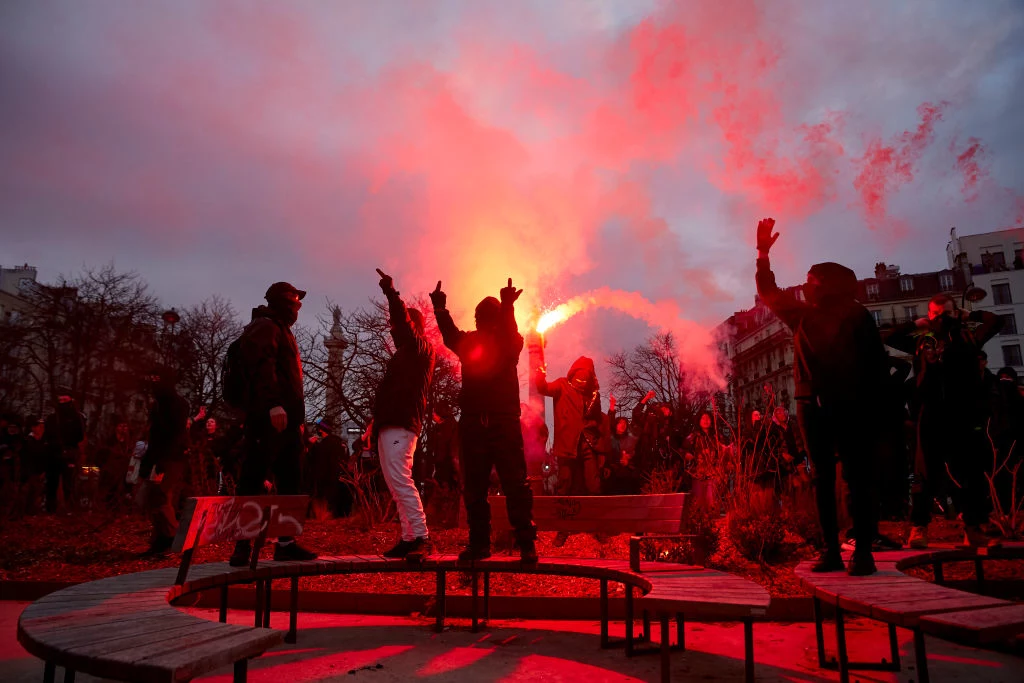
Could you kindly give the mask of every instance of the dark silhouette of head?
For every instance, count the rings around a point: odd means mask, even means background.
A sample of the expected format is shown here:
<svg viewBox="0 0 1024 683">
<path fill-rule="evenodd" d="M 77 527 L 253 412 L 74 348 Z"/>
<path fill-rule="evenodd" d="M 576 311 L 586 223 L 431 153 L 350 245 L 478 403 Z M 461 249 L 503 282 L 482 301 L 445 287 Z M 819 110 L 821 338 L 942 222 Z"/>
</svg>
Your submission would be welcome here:
<svg viewBox="0 0 1024 683">
<path fill-rule="evenodd" d="M 477 306 L 475 310 L 475 318 L 477 330 L 488 330 L 496 327 L 500 319 L 501 309 L 501 305 L 498 299 L 494 297 L 485 297 Z"/>
<path fill-rule="evenodd" d="M 805 298 L 810 305 L 820 306 L 851 302 L 855 300 L 857 284 L 856 274 L 850 269 L 835 262 L 824 262 L 812 266 L 808 272 L 807 281 L 803 288 Z"/>
<path fill-rule="evenodd" d="M 298 289 L 286 282 L 277 282 L 270 286 L 265 295 L 269 307 L 280 320 L 291 326 L 297 321 L 298 313 L 302 305 L 301 301 L 305 296 L 307 292 Z"/>
</svg>

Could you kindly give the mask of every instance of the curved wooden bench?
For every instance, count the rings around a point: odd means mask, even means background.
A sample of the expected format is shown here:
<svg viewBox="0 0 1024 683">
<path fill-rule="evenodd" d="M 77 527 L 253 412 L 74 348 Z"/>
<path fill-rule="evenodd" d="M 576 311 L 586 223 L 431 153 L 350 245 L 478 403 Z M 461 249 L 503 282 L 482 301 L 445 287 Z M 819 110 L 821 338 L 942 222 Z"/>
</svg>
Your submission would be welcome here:
<svg viewBox="0 0 1024 683">
<path fill-rule="evenodd" d="M 175 584 L 177 569 L 168 569 L 125 575 L 82 584 L 51 594 L 27 607 L 19 619 L 18 639 L 29 652 L 45 660 L 47 681 L 53 678 L 55 665 L 65 666 L 72 679 L 75 671 L 124 680 L 183 681 L 234 662 L 236 680 L 246 679 L 246 661 L 282 641 L 296 641 L 298 581 L 302 576 L 387 572 L 435 572 L 438 579 L 437 628 L 443 628 L 445 616 L 444 596 L 447 573 L 473 571 L 558 575 L 597 579 L 601 582 L 602 646 L 608 643 L 608 581 L 621 582 L 627 587 L 627 648 L 631 647 L 633 589 L 639 589 L 645 607 L 660 614 L 696 615 L 745 620 L 747 640 L 745 650 L 748 681 L 753 679 L 752 617 L 762 615 L 769 602 L 767 591 L 743 579 L 701 568 L 651 563 L 643 574 L 633 571 L 625 560 L 542 558 L 536 565 L 525 566 L 517 559 L 494 558 L 467 565 L 458 563 L 455 556 L 436 556 L 418 564 L 375 556 L 326 557 L 306 562 L 264 562 L 254 569 L 231 569 L 225 562 L 193 566 L 187 582 Z M 221 589 L 220 622 L 226 621 L 228 586 L 256 583 L 257 597 L 253 628 L 234 626 L 185 615 L 168 603 L 179 597 L 208 589 Z M 276 579 L 291 579 L 290 627 L 288 634 L 269 629 L 270 583 Z M 663 620 L 662 638 L 663 680 L 669 680 L 668 629 Z"/>
<path fill-rule="evenodd" d="M 896 626 L 913 630 L 919 683 L 928 683 L 928 670 L 924 636 L 928 634 L 964 644 L 979 645 L 1024 633 L 1024 605 L 951 588 L 907 575 L 902 571 L 911 567 L 930 564 L 934 566 L 936 579 L 942 581 L 942 565 L 949 562 L 974 561 L 979 585 L 985 581 L 982 565 L 985 560 L 1014 560 L 1024 558 L 1024 545 L 1015 543 L 999 548 L 932 548 L 925 550 L 904 550 L 875 553 L 878 572 L 870 576 L 852 577 L 842 572 L 814 573 L 810 571 L 811 562 L 802 563 L 796 567 L 797 577 L 813 596 L 819 665 L 823 668 L 838 668 L 841 682 L 849 681 L 849 670 L 864 669 L 900 671 L 900 662 Z M 891 662 L 883 659 L 880 663 L 851 663 L 847 656 L 844 613 L 855 614 L 888 624 Z M 833 663 L 826 661 L 822 625 L 822 602 L 835 608 L 837 660 Z"/>
<path fill-rule="evenodd" d="M 185 588 L 173 585 L 178 570 L 171 568 L 112 577 L 70 587 L 45 596 L 28 606 L 19 617 L 17 639 L 25 649 L 45 662 L 44 681 L 53 683 L 56 665 L 65 667 L 65 681 L 73 681 L 76 671 L 113 679 L 133 681 L 184 681 L 234 663 L 235 681 L 246 679 L 247 660 L 282 642 L 284 635 L 278 631 L 219 623 L 184 614 L 169 604 L 173 589 Z M 225 562 L 196 568 L 196 578 L 223 575 L 229 567 Z"/>
</svg>

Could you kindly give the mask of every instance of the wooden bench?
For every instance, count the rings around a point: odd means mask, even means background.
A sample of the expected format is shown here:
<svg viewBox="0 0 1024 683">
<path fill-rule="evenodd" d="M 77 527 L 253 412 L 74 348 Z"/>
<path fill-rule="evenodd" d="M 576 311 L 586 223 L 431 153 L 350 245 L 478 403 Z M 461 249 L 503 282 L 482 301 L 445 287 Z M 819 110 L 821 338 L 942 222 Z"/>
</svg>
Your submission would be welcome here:
<svg viewBox="0 0 1024 683">
<path fill-rule="evenodd" d="M 45 661 L 44 681 L 52 683 L 57 665 L 65 668 L 65 681 L 73 681 L 76 671 L 118 680 L 185 681 L 232 663 L 236 682 L 246 680 L 247 661 L 282 641 L 286 635 L 269 629 L 265 620 L 251 628 L 226 624 L 227 579 L 252 582 L 259 549 L 268 536 L 300 534 L 308 500 L 306 496 L 264 496 L 260 497 L 212 497 L 187 500 L 173 549 L 183 553 L 181 567 L 117 576 L 74 586 L 51 594 L 29 605 L 19 617 L 17 637 L 26 650 Z M 189 582 L 192 554 L 202 544 L 255 538 L 251 568 L 233 571 L 226 563 L 207 564 L 195 569 Z M 219 624 L 181 613 L 168 602 L 204 584 L 214 584 L 220 576 L 224 581 Z M 290 634 L 294 637 L 294 620 Z"/>
<path fill-rule="evenodd" d="M 232 568 L 222 562 L 191 566 L 192 550 L 207 542 L 255 537 L 257 548 L 269 536 L 300 533 L 306 505 L 277 498 L 224 498 L 193 500 L 186 509 L 176 546 L 183 550 L 182 567 L 125 575 L 82 584 L 50 595 L 28 606 L 19 619 L 18 638 L 28 651 L 46 661 L 46 681 L 52 681 L 58 664 L 66 669 L 65 680 L 73 680 L 75 670 L 121 680 L 183 681 L 234 662 L 235 681 L 246 680 L 248 660 L 283 640 L 296 641 L 299 577 L 380 572 L 431 572 L 436 574 L 436 629 L 444 630 L 447 574 L 467 571 L 540 574 L 591 578 L 601 582 L 601 646 L 608 646 L 608 582 L 622 582 L 627 588 L 627 611 L 632 610 L 634 588 L 642 593 L 645 608 L 657 614 L 676 615 L 682 647 L 682 615 L 700 614 L 745 621 L 747 680 L 753 680 L 753 655 L 750 616 L 768 607 L 768 592 L 743 579 L 701 568 L 667 563 L 643 563 L 635 568 L 626 560 L 563 558 L 541 558 L 536 564 L 524 565 L 516 558 L 494 558 L 464 565 L 454 556 L 432 556 L 420 563 L 365 555 L 321 558 L 312 561 L 258 562 L 256 551 L 248 568 Z M 257 595 L 254 628 L 226 625 L 228 587 L 255 583 Z M 180 597 L 207 590 L 220 590 L 220 623 L 183 614 L 169 604 Z M 291 579 L 288 637 L 269 629 L 272 580 Z M 662 619 L 662 680 L 670 680 L 670 665 L 667 621 Z M 633 645 L 631 613 L 625 643 L 629 652 Z"/>
<path fill-rule="evenodd" d="M 959 561 L 974 561 L 980 586 L 984 581 L 982 563 L 986 560 L 1024 558 L 1024 544 L 1013 544 L 997 549 L 977 549 L 957 548 L 893 551 L 874 554 L 879 571 L 870 576 L 852 577 L 842 572 L 812 573 L 808 561 L 797 566 L 796 573 L 801 582 L 813 595 L 819 667 L 838 669 L 843 682 L 849 681 L 849 671 L 861 669 L 899 671 L 901 667 L 896 627 L 912 629 L 919 683 L 926 683 L 929 679 L 924 636 L 928 634 L 971 645 L 985 644 L 1024 633 L 1024 606 L 1004 600 L 958 590 L 906 575 L 902 570 L 914 566 L 933 564 L 937 581 L 942 581 L 942 564 Z M 879 662 L 850 662 L 846 652 L 845 613 L 855 614 L 888 624 L 890 659 Z M 831 605 L 835 610 L 837 657 L 833 663 L 826 659 L 824 645 L 822 604 Z"/>
<path fill-rule="evenodd" d="M 746 680 L 754 680 L 752 619 L 765 616 L 770 599 L 768 592 L 759 585 L 741 578 L 702 568 L 660 563 L 641 563 L 641 543 L 652 540 L 692 538 L 683 532 L 688 494 L 669 494 L 606 496 L 534 496 L 533 515 L 538 530 L 574 533 L 580 532 L 613 534 L 630 533 L 630 570 L 648 575 L 653 571 L 651 591 L 639 600 L 644 628 L 637 641 L 651 641 L 651 616 L 657 616 L 661 629 L 661 644 L 657 649 L 640 649 L 634 645 L 634 586 L 626 585 L 626 634 L 624 645 L 628 656 L 644 652 L 658 652 L 662 656 L 662 679 L 668 681 L 671 650 L 685 651 L 685 618 L 737 620 L 744 622 Z M 489 501 L 493 529 L 499 533 L 511 529 L 503 496 L 490 496 Z M 607 632 L 607 586 L 603 583 L 601 589 L 602 613 L 602 634 Z M 489 572 L 484 571 L 484 615 L 489 617 Z M 676 623 L 676 646 L 670 644 L 669 620 Z M 473 573 L 473 589 L 476 596 L 477 574 Z M 602 639 L 602 647 L 609 647 L 608 639 Z M 474 629 L 477 617 L 474 600 Z"/>
</svg>

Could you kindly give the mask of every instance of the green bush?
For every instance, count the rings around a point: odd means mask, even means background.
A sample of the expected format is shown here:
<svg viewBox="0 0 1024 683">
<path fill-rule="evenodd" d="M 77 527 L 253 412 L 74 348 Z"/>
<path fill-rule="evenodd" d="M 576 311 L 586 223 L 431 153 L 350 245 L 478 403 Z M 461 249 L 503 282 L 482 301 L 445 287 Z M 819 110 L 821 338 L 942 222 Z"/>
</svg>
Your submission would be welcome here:
<svg viewBox="0 0 1024 683">
<path fill-rule="evenodd" d="M 771 491 L 762 491 L 755 487 L 750 488 L 736 497 L 727 515 L 727 526 L 729 537 L 741 555 L 750 560 L 764 563 L 780 559 L 787 546 L 786 541 L 787 520 L 781 509 L 777 504 Z"/>
</svg>

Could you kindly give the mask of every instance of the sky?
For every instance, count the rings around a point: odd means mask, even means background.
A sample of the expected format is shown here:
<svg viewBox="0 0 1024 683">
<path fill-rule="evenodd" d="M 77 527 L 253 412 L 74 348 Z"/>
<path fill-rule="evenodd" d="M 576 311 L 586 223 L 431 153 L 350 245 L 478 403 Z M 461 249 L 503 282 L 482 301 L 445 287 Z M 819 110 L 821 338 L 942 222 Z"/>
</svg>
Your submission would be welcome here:
<svg viewBox="0 0 1024 683">
<path fill-rule="evenodd" d="M 143 275 L 163 302 L 183 308 L 216 292 L 247 312 L 273 281 L 286 280 L 309 291 L 303 322 L 330 300 L 351 309 L 377 294 L 376 266 L 393 275 L 402 294 L 425 294 L 441 279 L 457 319 L 468 327 L 475 303 L 512 280 L 524 290 L 519 321 L 576 296 L 591 307 L 548 335 L 549 362 L 568 363 L 580 350 L 598 356 L 633 345 L 657 328 L 676 331 L 685 359 L 706 365 L 713 326 L 753 302 L 754 231 L 759 217 L 774 216 L 781 236 L 772 259 L 782 284 L 800 283 L 810 263 L 838 260 L 867 278 L 881 260 L 913 273 L 941 269 L 950 226 L 966 234 L 1024 226 L 1024 3 L 1003 0 L 810 3 L 797 0 L 692 2 L 584 0 L 329 2 L 145 2 L 7 0 L 0 9 L 0 264 L 35 264 L 43 281 L 108 262 Z"/>
</svg>

